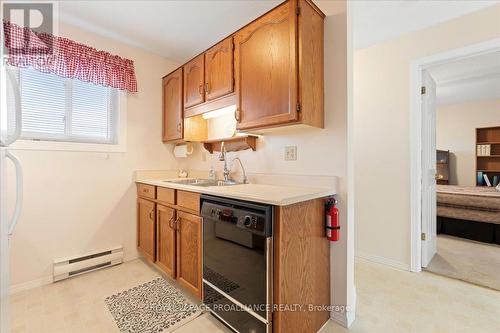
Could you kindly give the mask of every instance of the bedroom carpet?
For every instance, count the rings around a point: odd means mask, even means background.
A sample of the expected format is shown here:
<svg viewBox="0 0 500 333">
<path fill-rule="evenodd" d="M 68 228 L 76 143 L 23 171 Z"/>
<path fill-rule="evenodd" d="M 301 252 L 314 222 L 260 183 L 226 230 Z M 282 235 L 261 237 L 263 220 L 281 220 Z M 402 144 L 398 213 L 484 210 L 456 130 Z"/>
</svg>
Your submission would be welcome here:
<svg viewBox="0 0 500 333">
<path fill-rule="evenodd" d="M 500 290 L 500 245 L 482 243 L 449 236 L 438 235 L 437 242 L 437 253 L 432 260 L 426 270 L 438 274 L 454 278 L 482 286 L 488 287 L 496 290 Z"/>
</svg>

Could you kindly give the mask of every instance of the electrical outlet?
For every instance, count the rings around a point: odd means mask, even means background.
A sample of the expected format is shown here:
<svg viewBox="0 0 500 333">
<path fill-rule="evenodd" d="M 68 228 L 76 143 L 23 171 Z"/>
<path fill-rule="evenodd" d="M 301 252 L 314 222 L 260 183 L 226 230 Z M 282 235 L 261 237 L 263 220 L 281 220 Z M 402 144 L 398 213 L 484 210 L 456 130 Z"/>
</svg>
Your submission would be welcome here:
<svg viewBox="0 0 500 333">
<path fill-rule="evenodd" d="M 297 160 L 297 146 L 286 146 L 285 149 L 285 156 L 284 156 L 286 161 L 293 161 Z"/>
</svg>

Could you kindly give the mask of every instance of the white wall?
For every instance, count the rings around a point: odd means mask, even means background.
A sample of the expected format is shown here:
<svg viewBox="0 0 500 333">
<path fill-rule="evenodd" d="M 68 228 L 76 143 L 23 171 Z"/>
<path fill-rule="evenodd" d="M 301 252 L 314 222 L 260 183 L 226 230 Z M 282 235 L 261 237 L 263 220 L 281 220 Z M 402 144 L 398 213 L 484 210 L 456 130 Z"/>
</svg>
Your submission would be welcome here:
<svg viewBox="0 0 500 333">
<path fill-rule="evenodd" d="M 341 305 L 353 305 L 354 298 L 353 253 L 348 253 L 348 244 L 351 240 L 350 228 L 347 221 L 347 11 L 345 1 L 318 1 L 318 6 L 326 13 L 325 26 L 325 128 L 321 129 L 304 126 L 283 127 L 264 131 L 264 135 L 257 140 L 257 148 L 255 152 L 250 150 L 239 152 L 228 153 L 228 159 L 238 156 L 242 161 L 247 173 L 329 176 L 338 176 L 339 181 L 337 197 L 339 201 L 342 234 L 341 241 L 332 244 L 331 250 L 332 260 L 332 304 Z M 195 145 L 195 151 L 192 156 L 180 161 L 180 166 L 186 169 L 197 170 L 208 170 L 212 165 L 217 171 L 221 171 L 224 162 L 218 161 L 218 154 L 209 154 L 199 145 Z M 284 161 L 284 146 L 297 146 L 297 161 Z M 236 165 L 234 170 L 238 170 Z"/>
<path fill-rule="evenodd" d="M 127 95 L 127 149 L 125 153 L 109 153 L 34 151 L 24 151 L 18 150 L 13 152 L 20 160 L 24 169 L 24 205 L 22 215 L 11 241 L 11 283 L 16 285 L 35 280 L 44 280 L 51 275 L 52 263 L 54 258 L 76 255 L 120 244 L 124 246 L 126 259 L 136 258 L 136 195 L 133 173 L 136 169 L 172 169 L 176 167 L 176 162 L 171 153 L 171 147 L 161 143 L 161 77 L 176 67 L 174 63 L 136 48 L 65 25 L 61 25 L 59 34 L 85 44 L 134 60 L 139 93 Z M 12 185 L 14 175 L 11 171 L 9 179 Z M 9 197 L 13 198 L 15 194 L 10 190 Z"/>
<path fill-rule="evenodd" d="M 356 51 L 354 55 L 354 147 L 355 194 L 356 255 L 409 270 L 410 258 L 410 106 L 409 96 L 410 78 L 410 62 L 434 54 L 500 37 L 500 5 L 496 5 L 432 27 L 415 32 L 405 34 L 393 40 L 364 49 Z"/>
<path fill-rule="evenodd" d="M 500 99 L 477 102 L 472 102 L 442 106 L 437 108 L 437 126 L 436 135 L 437 149 L 450 150 L 450 185 L 476 186 L 475 158 L 476 154 L 475 147 L 476 140 L 475 135 L 476 128 L 494 126 L 500 126 Z"/>
<path fill-rule="evenodd" d="M 61 34 L 134 60 L 138 77 L 139 93 L 128 98 L 128 146 L 126 154 L 116 154 L 25 151 L 15 151 L 25 167 L 25 205 L 22 217 L 12 241 L 13 283 L 17 284 L 51 275 L 51 263 L 53 258 L 75 254 L 115 244 L 124 244 L 127 258 L 136 257 L 135 242 L 135 187 L 132 181 L 132 172 L 137 169 L 175 169 L 179 167 L 195 170 L 208 170 L 212 164 L 220 171 L 222 167 L 216 156 L 202 152 L 201 145 L 196 145 L 196 152 L 187 159 L 174 160 L 171 155 L 172 145 L 163 145 L 160 140 L 161 126 L 161 77 L 175 67 L 171 62 L 137 49 L 69 27 L 61 27 Z M 316 1 L 327 15 L 325 22 L 325 130 L 307 127 L 283 128 L 270 131 L 258 140 L 257 152 L 247 151 L 229 154 L 229 158 L 240 156 L 249 173 L 339 176 L 338 193 L 342 233 L 341 242 L 332 243 L 332 305 L 354 305 L 353 236 L 347 217 L 347 25 L 346 1 Z M 284 161 L 284 146 L 294 145 L 298 146 L 298 161 Z M 341 318 L 346 314 L 338 314 L 337 320 L 346 323 L 354 318 Z"/>
</svg>

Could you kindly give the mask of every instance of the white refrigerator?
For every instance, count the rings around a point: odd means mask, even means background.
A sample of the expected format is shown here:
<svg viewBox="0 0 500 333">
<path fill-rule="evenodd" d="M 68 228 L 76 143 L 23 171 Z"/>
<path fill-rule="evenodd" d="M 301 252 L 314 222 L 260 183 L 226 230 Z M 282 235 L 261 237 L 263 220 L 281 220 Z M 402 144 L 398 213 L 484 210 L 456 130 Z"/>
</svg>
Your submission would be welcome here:
<svg viewBox="0 0 500 333">
<path fill-rule="evenodd" d="M 9 146 L 19 138 L 21 131 L 21 126 L 22 122 L 19 85 L 13 73 L 8 67 L 4 65 L 4 58 L 2 54 L 3 42 L 0 45 L 0 155 L 0 333 L 8 333 L 10 330 L 9 300 L 10 288 L 9 277 L 10 273 L 9 260 L 10 253 L 9 246 L 9 239 L 13 232 L 19 218 L 21 212 L 23 187 L 22 180 L 22 168 L 17 158 L 9 150 Z M 16 199 L 15 208 L 13 212 L 7 210 L 7 186 L 9 186 L 9 193 L 16 192 Z M 16 174 L 15 179 L 7 179 L 7 166 L 12 161 Z"/>
</svg>

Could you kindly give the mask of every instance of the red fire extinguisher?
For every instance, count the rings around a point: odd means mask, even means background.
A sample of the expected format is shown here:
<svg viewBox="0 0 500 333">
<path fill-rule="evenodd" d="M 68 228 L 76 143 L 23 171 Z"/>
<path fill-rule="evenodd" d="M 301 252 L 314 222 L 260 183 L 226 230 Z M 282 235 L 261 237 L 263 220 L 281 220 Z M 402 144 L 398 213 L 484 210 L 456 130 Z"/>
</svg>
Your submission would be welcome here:
<svg viewBox="0 0 500 333">
<path fill-rule="evenodd" d="M 340 236 L 339 212 L 336 206 L 337 200 L 331 197 L 326 203 L 326 236 L 328 240 L 333 241 L 338 241 Z"/>
</svg>

